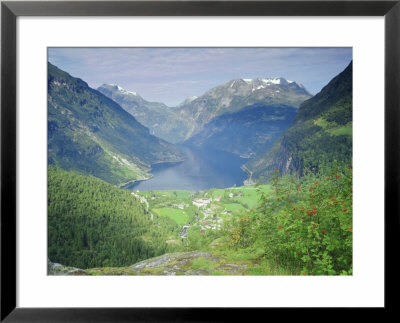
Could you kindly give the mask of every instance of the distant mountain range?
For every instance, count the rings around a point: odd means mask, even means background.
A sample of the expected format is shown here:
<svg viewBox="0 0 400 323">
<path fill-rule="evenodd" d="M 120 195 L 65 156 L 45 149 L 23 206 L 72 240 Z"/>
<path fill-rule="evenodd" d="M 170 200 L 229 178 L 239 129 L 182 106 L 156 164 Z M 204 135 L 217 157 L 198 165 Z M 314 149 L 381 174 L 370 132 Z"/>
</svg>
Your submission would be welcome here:
<svg viewBox="0 0 400 323">
<path fill-rule="evenodd" d="M 73 77 L 49 63 L 48 82 L 48 162 L 65 169 L 93 175 L 114 184 L 121 184 L 129 181 L 148 178 L 151 165 L 157 163 L 181 161 L 183 157 L 175 144 L 225 151 L 250 159 L 243 168 L 251 175 L 251 179 L 260 182 L 267 182 L 277 168 L 283 174 L 296 174 L 301 176 L 307 168 L 316 171 L 335 160 L 351 164 L 352 152 L 352 63 L 314 97 L 301 84 L 281 78 L 235 79 L 209 90 L 201 96 L 188 98 L 177 107 L 169 107 L 162 103 L 145 101 L 137 92 L 126 90 L 116 84 L 104 84 L 96 90 L 92 89 L 83 81 Z"/>
<path fill-rule="evenodd" d="M 283 175 L 288 174 L 295 174 L 301 177 L 307 169 L 316 172 L 332 165 L 335 160 L 342 163 L 352 164 L 352 61 L 346 69 L 330 81 L 318 94 L 302 103 L 295 118 L 293 123 L 275 143 L 272 149 L 248 162 L 245 167 L 252 175 L 252 179 L 259 182 L 265 182 L 269 180 L 276 169 Z"/>
<path fill-rule="evenodd" d="M 146 101 L 135 92 L 129 92 L 117 85 L 102 85 L 98 90 L 117 102 L 127 111 L 150 129 L 151 133 L 173 143 L 183 143 L 200 147 L 208 147 L 234 153 L 246 157 L 252 157 L 270 148 L 274 142 L 292 122 L 298 107 L 303 101 L 312 96 L 301 84 L 281 78 L 258 78 L 256 79 L 236 79 L 211 89 L 201 96 L 188 98 L 176 108 L 170 108 L 163 104 Z"/>
<path fill-rule="evenodd" d="M 297 107 L 304 101 L 312 96 L 302 85 L 298 85 L 296 82 L 288 81 L 283 78 L 260 78 L 258 79 L 235 79 L 211 89 L 201 96 L 181 105 L 176 109 L 176 113 L 186 120 L 192 120 L 191 128 L 184 139 L 188 139 L 202 130 L 205 125 L 215 118 L 222 115 L 235 113 L 246 107 L 256 104 L 264 104 L 265 106 L 278 105 L 284 105 Z"/>
<path fill-rule="evenodd" d="M 104 84 L 97 89 L 97 90 L 116 102 L 139 121 L 140 123 L 149 128 L 151 134 L 172 143 L 181 142 L 189 130 L 187 122 L 171 108 L 162 103 L 145 101 L 138 93 L 132 91 L 128 91 L 117 85 L 111 84 Z"/>
<path fill-rule="evenodd" d="M 118 104 L 98 91 L 91 88 L 83 81 L 68 74 L 49 63 L 48 68 L 48 162 L 67 170 L 73 170 L 92 175 L 113 184 L 121 184 L 133 180 L 149 178 L 148 172 L 152 164 L 164 162 L 174 162 L 182 160 L 182 156 L 177 148 L 171 144 L 150 134 L 148 129 L 137 121 L 132 115 L 128 113 Z"/>
<path fill-rule="evenodd" d="M 208 123 L 204 125 L 201 131 L 186 141 L 186 145 L 225 151 L 238 155 L 244 158 L 252 158 L 270 149 L 276 140 L 291 124 L 297 112 L 295 107 L 280 105 L 266 105 L 262 103 L 257 103 L 246 107 L 237 112 L 229 114 L 223 114 L 214 118 Z"/>
</svg>

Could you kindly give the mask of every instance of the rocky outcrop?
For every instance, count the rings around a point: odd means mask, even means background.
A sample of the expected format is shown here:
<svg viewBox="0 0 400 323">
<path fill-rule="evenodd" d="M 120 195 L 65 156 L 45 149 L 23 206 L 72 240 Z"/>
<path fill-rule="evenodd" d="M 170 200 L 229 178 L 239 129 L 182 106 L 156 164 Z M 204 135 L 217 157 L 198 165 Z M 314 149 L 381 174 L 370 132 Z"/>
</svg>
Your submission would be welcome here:
<svg viewBox="0 0 400 323">
<path fill-rule="evenodd" d="M 48 275 L 55 275 L 59 276 L 64 275 L 91 275 L 95 276 L 104 275 L 118 276 L 125 275 L 246 275 L 249 264 L 238 261 L 227 261 L 224 257 L 211 254 L 212 253 L 197 251 L 190 252 L 178 252 L 165 254 L 161 256 L 144 260 L 128 267 L 109 267 L 95 268 L 84 270 L 77 268 L 64 266 L 60 264 L 52 262 L 48 259 Z"/>
<path fill-rule="evenodd" d="M 48 258 L 48 275 L 53 276 L 74 276 L 91 275 L 86 271 L 78 268 L 61 265 L 62 264 L 51 262 Z"/>
<path fill-rule="evenodd" d="M 213 255 L 207 252 L 193 251 L 194 252 L 175 253 L 171 253 L 142 261 L 129 267 L 133 271 L 138 274 L 161 275 L 211 275 L 217 273 L 229 275 L 240 275 L 245 273 L 247 269 L 247 265 L 243 264 L 234 264 L 226 263 L 223 257 Z"/>
</svg>

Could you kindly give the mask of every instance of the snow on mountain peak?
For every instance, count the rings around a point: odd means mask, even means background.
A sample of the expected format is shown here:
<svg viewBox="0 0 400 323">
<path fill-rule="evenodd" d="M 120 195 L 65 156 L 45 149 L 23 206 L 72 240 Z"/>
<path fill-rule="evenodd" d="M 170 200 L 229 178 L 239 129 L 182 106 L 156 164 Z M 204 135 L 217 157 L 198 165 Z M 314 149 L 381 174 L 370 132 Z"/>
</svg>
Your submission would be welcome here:
<svg viewBox="0 0 400 323">
<path fill-rule="evenodd" d="M 263 79 L 261 80 L 265 83 L 280 84 L 281 84 L 281 79 L 279 78 L 265 78 L 267 79 Z"/>
<path fill-rule="evenodd" d="M 120 92 L 126 94 L 131 94 L 135 96 L 138 96 L 137 92 L 132 91 L 128 91 L 123 88 L 120 86 L 116 84 L 110 84 L 110 86 L 112 86 L 118 90 Z"/>
</svg>

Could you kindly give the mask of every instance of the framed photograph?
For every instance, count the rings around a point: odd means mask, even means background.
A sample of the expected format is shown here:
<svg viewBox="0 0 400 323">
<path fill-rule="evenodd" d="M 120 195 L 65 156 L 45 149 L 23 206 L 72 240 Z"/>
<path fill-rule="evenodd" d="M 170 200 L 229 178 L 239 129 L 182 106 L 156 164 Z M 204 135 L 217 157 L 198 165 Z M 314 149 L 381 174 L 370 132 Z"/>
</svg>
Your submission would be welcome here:
<svg viewBox="0 0 400 323">
<path fill-rule="evenodd" d="M 6 322 L 33 321 L 75 322 L 94 321 L 236 321 L 239 313 L 246 315 L 273 308 L 371 308 L 391 310 L 395 305 L 389 293 L 398 280 L 393 259 L 398 241 L 398 143 L 400 8 L 398 1 L 147 1 L 39 2 L 3 1 L 1 8 L 2 35 L 1 128 L 1 320 Z"/>
</svg>

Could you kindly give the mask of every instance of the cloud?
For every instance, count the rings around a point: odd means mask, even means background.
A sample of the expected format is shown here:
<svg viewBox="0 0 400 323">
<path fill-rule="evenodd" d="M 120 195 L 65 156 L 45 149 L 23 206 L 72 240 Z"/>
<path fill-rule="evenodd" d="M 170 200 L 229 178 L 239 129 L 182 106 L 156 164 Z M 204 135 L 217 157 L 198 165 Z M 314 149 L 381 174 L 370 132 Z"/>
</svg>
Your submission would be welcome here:
<svg viewBox="0 0 400 323">
<path fill-rule="evenodd" d="M 191 95 L 200 95 L 213 87 L 235 78 L 275 77 L 280 76 L 303 84 L 309 91 L 316 93 L 334 77 L 347 66 L 352 58 L 352 48 L 347 48 L 49 48 L 49 61 L 74 76 L 82 78 L 91 86 L 95 88 L 104 83 L 115 83 L 129 90 L 137 91 L 147 100 L 163 102 L 170 105 L 175 105 Z"/>
</svg>

